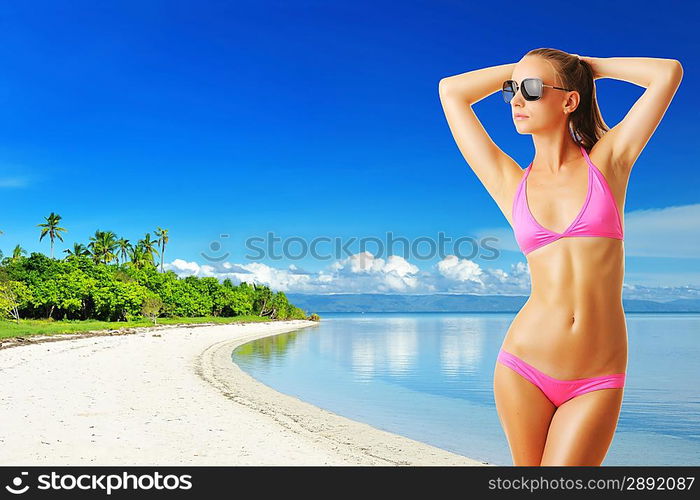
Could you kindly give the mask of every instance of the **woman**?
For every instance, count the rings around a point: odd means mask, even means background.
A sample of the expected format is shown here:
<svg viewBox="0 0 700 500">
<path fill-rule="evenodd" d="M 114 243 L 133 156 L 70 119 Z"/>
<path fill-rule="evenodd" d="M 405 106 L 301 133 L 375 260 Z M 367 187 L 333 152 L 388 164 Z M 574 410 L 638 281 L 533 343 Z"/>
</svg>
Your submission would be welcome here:
<svg viewBox="0 0 700 500">
<path fill-rule="evenodd" d="M 441 102 L 452 133 L 463 156 L 506 217 L 527 260 L 531 277 L 531 295 L 510 325 L 495 364 L 494 394 L 498 415 L 508 441 L 514 465 L 601 465 L 612 440 L 621 408 L 627 364 L 627 336 L 621 289 L 624 275 L 623 214 L 626 188 L 632 166 L 658 125 L 679 86 L 683 72 L 680 62 L 674 59 L 581 57 L 553 49 L 530 50 L 518 63 L 490 67 L 442 79 L 439 86 Z M 511 110 L 517 132 L 534 138 L 535 157 L 525 171 L 493 143 L 471 108 L 473 104 L 500 89 Z M 619 124 L 609 130 L 601 117 L 596 100 L 594 79 L 606 77 L 634 83 L 647 89 Z"/>
</svg>

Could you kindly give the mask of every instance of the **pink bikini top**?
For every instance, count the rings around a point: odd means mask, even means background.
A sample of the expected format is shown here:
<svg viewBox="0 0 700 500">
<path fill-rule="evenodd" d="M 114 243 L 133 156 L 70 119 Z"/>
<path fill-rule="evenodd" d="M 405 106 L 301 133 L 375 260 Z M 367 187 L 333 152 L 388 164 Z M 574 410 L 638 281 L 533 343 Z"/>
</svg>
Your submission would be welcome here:
<svg viewBox="0 0 700 500">
<path fill-rule="evenodd" d="M 578 215 L 566 230 L 562 233 L 551 231 L 540 225 L 534 218 L 528 206 L 526 190 L 526 182 L 533 163 L 528 166 L 515 194 L 513 205 L 514 234 L 522 253 L 527 254 L 538 248 L 546 245 L 564 237 L 575 237 L 592 236 L 612 238 L 623 240 L 622 221 L 610 188 L 603 174 L 591 161 L 585 149 L 580 147 L 588 165 L 588 193 L 582 208 Z"/>
</svg>

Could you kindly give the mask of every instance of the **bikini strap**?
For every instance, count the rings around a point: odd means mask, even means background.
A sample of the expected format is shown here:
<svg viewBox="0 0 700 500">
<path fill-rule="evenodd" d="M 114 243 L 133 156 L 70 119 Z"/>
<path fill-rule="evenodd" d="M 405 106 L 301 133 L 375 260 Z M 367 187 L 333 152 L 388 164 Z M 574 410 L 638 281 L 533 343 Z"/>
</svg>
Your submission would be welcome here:
<svg viewBox="0 0 700 500">
<path fill-rule="evenodd" d="M 589 168 L 592 168 L 593 166 L 592 161 L 591 161 L 587 152 L 583 146 L 581 145 L 579 145 L 580 149 L 581 150 L 586 161 L 589 166 Z"/>
<path fill-rule="evenodd" d="M 524 173 L 522 176 L 515 193 L 512 204 L 511 208 L 513 213 L 515 212 L 515 208 L 517 204 L 522 204 L 523 192 L 524 187 L 526 179 L 529 173 L 530 169 L 532 165 L 532 161 L 529 166 L 524 169 Z"/>
</svg>

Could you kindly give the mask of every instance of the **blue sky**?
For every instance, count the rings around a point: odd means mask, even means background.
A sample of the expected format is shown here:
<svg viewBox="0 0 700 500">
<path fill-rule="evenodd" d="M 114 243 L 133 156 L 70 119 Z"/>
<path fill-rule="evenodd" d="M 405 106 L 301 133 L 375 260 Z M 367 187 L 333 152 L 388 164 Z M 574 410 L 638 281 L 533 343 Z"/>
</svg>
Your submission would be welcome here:
<svg viewBox="0 0 700 500">
<path fill-rule="evenodd" d="M 49 252 L 48 240 L 40 242 L 38 225 L 52 211 L 60 214 L 68 231 L 54 249 L 57 257 L 75 242 L 87 243 L 96 230 L 110 230 L 133 241 L 159 226 L 170 229 L 165 265 L 182 275 L 193 274 L 256 280 L 289 292 L 422 292 L 527 293 L 529 274 L 506 219 L 462 158 L 445 121 L 436 88 L 440 78 L 488 66 L 516 62 L 531 48 L 550 47 L 593 57 L 663 57 L 681 60 L 685 77 L 666 114 L 632 171 L 626 202 L 626 296 L 668 298 L 697 296 L 700 285 L 700 207 L 695 140 L 698 42 L 684 3 L 667 1 L 665 10 L 645 10 L 630 2 L 590 2 L 583 13 L 573 4 L 543 5 L 542 12 L 529 12 L 516 2 L 508 8 L 487 3 L 433 0 L 400 2 L 202 2 L 30 2 L 3 4 L 0 91 L 0 192 L 4 209 L 0 224 L 0 249 L 7 255 L 18 242 L 28 251 Z M 325 258 L 277 258 L 250 251 L 245 242 L 251 238 L 279 237 L 277 255 L 286 240 L 293 257 L 315 238 L 335 238 L 344 245 L 353 238 L 387 238 L 388 233 L 407 240 L 495 236 L 500 253 L 473 254 L 468 243 L 459 256 L 448 254 L 427 259 L 388 255 L 373 244 L 338 254 L 327 244 L 318 246 Z M 507 106 L 497 92 L 475 105 L 476 113 L 495 142 L 525 168 L 534 154 L 531 137 L 517 134 Z M 630 83 L 605 79 L 597 81 L 597 97 L 608 126 L 618 123 L 645 89 Z"/>
</svg>

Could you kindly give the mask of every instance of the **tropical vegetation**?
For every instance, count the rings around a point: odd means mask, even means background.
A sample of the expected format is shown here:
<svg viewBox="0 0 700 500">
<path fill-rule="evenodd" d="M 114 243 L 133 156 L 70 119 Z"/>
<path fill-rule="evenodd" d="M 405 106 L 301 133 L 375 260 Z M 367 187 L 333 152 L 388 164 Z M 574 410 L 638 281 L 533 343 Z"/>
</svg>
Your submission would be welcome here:
<svg viewBox="0 0 700 500">
<path fill-rule="evenodd" d="M 153 238 L 149 232 L 135 243 L 110 231 L 97 230 L 86 245 L 76 241 L 71 248 L 64 250 L 65 257 L 58 259 L 53 257 L 55 239 L 62 241 L 67 229 L 61 226 L 61 216 L 53 212 L 39 225 L 41 242 L 46 236 L 50 242 L 50 257 L 36 251 L 29 254 L 18 244 L 6 258 L 0 251 L 0 318 L 16 320 L 33 319 L 127 322 L 148 318 L 155 323 L 158 318 L 189 318 L 254 316 L 271 319 L 306 319 L 306 313 L 289 302 L 283 291 L 274 292 L 267 286 L 244 282 L 234 285 L 229 278 L 221 282 L 215 277 L 179 277 L 173 270 L 164 271 L 164 253 L 169 240 L 168 230 L 158 227 Z"/>
</svg>

